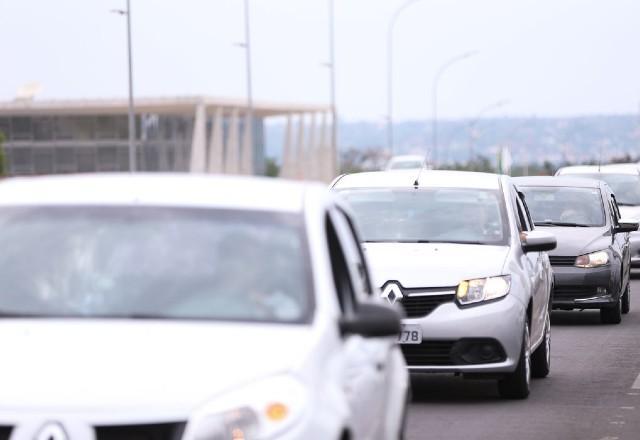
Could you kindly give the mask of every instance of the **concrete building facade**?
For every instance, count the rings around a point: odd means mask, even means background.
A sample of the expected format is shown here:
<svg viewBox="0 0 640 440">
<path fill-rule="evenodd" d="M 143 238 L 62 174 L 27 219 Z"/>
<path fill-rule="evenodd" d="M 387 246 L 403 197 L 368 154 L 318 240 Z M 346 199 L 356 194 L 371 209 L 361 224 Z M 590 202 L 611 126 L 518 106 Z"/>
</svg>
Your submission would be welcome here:
<svg viewBox="0 0 640 440">
<path fill-rule="evenodd" d="M 269 117 L 285 117 L 287 126 L 281 161 L 281 176 L 294 179 L 330 180 L 335 173 L 335 154 L 330 143 L 330 109 L 326 107 L 264 103 L 254 103 L 252 131 L 248 119 L 246 101 L 197 96 L 187 97 L 136 99 L 135 110 L 137 163 L 139 171 L 158 171 L 264 175 L 265 168 L 264 145 L 264 122 Z M 4 148 L 7 160 L 8 176 L 86 172 L 113 172 L 129 170 L 127 100 L 97 100 L 62 100 L 56 101 L 18 100 L 0 103 L 0 130 L 5 136 Z"/>
</svg>

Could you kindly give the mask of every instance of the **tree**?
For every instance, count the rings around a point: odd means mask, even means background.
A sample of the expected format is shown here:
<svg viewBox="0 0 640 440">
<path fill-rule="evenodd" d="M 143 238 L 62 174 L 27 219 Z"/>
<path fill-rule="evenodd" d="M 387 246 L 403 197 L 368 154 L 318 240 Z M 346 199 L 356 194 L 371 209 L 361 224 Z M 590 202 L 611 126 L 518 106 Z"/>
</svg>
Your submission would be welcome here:
<svg viewBox="0 0 640 440">
<path fill-rule="evenodd" d="M 5 138 L 4 133 L 0 131 L 0 176 L 4 176 L 6 172 L 6 157 L 4 152 L 3 145 Z"/>
<path fill-rule="evenodd" d="M 265 175 L 269 177 L 276 177 L 279 175 L 280 171 L 280 167 L 276 161 L 272 158 L 267 158 L 266 160 L 266 164 Z"/>
</svg>

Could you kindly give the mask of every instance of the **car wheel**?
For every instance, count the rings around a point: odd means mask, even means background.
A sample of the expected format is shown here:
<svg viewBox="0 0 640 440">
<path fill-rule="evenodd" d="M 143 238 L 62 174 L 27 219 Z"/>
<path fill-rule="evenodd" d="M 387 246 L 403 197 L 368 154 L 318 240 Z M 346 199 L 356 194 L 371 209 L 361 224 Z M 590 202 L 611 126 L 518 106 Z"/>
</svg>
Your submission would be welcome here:
<svg viewBox="0 0 640 440">
<path fill-rule="evenodd" d="M 629 282 L 625 291 L 622 297 L 622 304 L 621 306 L 622 310 L 622 314 L 628 314 L 630 310 L 630 282 Z"/>
<path fill-rule="evenodd" d="M 619 298 L 616 303 L 613 307 L 601 308 L 600 311 L 601 322 L 605 324 L 619 324 L 622 319 L 622 298 Z"/>
<path fill-rule="evenodd" d="M 516 370 L 512 373 L 507 374 L 504 378 L 498 381 L 498 390 L 501 397 L 512 399 L 523 399 L 528 397 L 530 389 L 531 370 L 530 339 L 529 324 L 527 323 L 524 330 L 522 348 L 518 364 Z"/>
<path fill-rule="evenodd" d="M 550 349 L 551 341 L 551 329 L 549 312 L 547 311 L 545 323 L 543 339 L 538 348 L 531 354 L 531 373 L 534 378 L 544 378 L 549 374 L 551 361 Z"/>
</svg>

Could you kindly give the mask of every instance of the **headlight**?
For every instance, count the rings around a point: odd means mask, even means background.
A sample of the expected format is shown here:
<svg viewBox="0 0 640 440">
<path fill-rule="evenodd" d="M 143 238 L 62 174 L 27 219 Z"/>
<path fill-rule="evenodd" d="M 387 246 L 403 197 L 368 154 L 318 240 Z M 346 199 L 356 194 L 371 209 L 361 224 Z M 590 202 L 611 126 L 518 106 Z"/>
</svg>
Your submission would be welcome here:
<svg viewBox="0 0 640 440">
<path fill-rule="evenodd" d="M 245 440 L 254 438 L 258 435 L 259 429 L 259 422 L 258 415 L 250 408 L 246 407 L 228 411 L 224 413 L 207 416 L 200 419 L 196 430 L 192 438 L 195 440 Z"/>
<path fill-rule="evenodd" d="M 306 390 L 300 382 L 288 376 L 280 376 L 267 379 L 224 395 L 200 409 L 190 420 L 184 438 L 191 440 L 253 440 L 257 438 L 271 437 L 285 430 L 299 418 L 304 410 L 307 399 Z"/>
<path fill-rule="evenodd" d="M 510 289 L 510 275 L 501 276 L 476 279 L 461 282 L 458 287 L 457 292 L 457 300 L 462 305 L 477 303 L 484 301 L 488 301 L 506 296 Z"/>
<path fill-rule="evenodd" d="M 592 268 L 607 265 L 609 262 L 609 254 L 605 251 L 598 251 L 592 253 L 580 256 L 576 258 L 575 265 L 576 267 L 587 268 Z"/>
</svg>

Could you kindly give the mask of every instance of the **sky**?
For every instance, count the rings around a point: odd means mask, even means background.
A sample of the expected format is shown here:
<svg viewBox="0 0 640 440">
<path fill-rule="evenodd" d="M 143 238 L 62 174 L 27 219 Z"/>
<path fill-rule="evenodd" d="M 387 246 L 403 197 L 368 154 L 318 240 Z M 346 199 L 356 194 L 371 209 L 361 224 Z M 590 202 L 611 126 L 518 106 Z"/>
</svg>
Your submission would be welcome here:
<svg viewBox="0 0 640 440">
<path fill-rule="evenodd" d="M 399 16 L 394 34 L 394 112 L 396 120 L 431 118 L 432 114 L 432 84 L 437 70 L 451 58 L 471 50 L 478 53 L 451 66 L 441 77 L 438 88 L 438 114 L 444 118 L 473 117 L 494 102 L 505 100 L 509 103 L 488 113 L 494 116 L 558 116 L 635 113 L 640 109 L 640 59 L 637 48 L 640 37 L 640 2 L 636 0 L 417 0 Z M 0 54 L 0 100 L 12 100 L 21 84 L 36 81 L 43 87 L 35 99 L 121 97 L 127 95 L 126 19 L 108 11 L 124 7 L 124 0 L 0 0 Z M 236 44 L 244 40 L 243 0 L 132 0 L 132 17 L 135 96 L 208 95 L 226 97 L 245 97 L 246 85 L 244 50 Z M 253 53 L 253 87 L 256 100 L 321 104 L 329 102 L 328 0 L 251 0 L 250 12 Z M 387 111 L 386 74 L 388 20 L 405 0 L 335 0 L 337 104 L 340 117 L 346 120 L 367 120 L 383 122 Z"/>
</svg>

